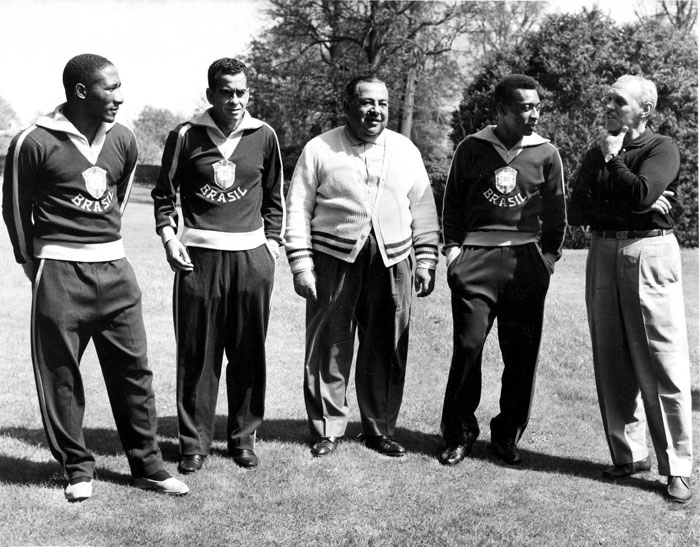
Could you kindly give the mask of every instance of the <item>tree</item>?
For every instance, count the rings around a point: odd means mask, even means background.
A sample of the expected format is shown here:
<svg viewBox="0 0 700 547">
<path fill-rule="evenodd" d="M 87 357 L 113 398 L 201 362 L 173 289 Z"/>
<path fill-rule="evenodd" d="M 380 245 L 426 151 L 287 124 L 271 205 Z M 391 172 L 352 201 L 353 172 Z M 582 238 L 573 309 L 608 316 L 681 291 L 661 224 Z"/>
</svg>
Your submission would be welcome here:
<svg viewBox="0 0 700 547">
<path fill-rule="evenodd" d="M 635 15 L 642 21 L 650 19 L 656 20 L 662 23 L 667 23 L 672 25 L 684 34 L 688 34 L 694 31 L 698 15 L 697 0 L 656 0 L 656 12 L 652 15 L 646 15 L 640 10 L 635 10 Z"/>
<path fill-rule="evenodd" d="M 558 146 L 564 164 L 567 183 L 571 181 L 576 167 L 585 150 L 593 144 L 603 123 L 603 98 L 610 84 L 619 76 L 626 73 L 646 75 L 656 83 L 659 94 L 653 129 L 674 138 L 681 152 L 682 168 L 680 178 L 682 211 L 677 220 L 677 234 L 682 245 L 698 246 L 697 199 L 697 49 L 680 30 L 671 25 L 645 20 L 620 27 L 596 9 L 584 10 L 577 14 L 548 16 L 541 30 L 529 33 L 519 46 L 492 56 L 464 92 L 459 108 L 453 114 L 451 138 L 455 144 L 468 135 L 497 120 L 491 101 L 495 84 L 504 75 L 511 72 L 523 72 L 539 80 L 546 109 L 540 120 L 538 132 L 551 139 Z M 567 237 L 567 246 L 579 248 L 585 246 L 587 234 L 579 228 L 574 228 Z"/>
<path fill-rule="evenodd" d="M 508 2 L 498 1 L 489 1 L 481 3 L 479 15 L 474 22 L 476 26 L 475 36 L 468 45 L 477 46 L 481 56 L 519 45 L 527 37 L 529 32 L 537 30 L 549 2 L 537 1 L 512 1 Z"/>
<path fill-rule="evenodd" d="M 294 162 L 301 148 L 309 138 L 342 122 L 342 87 L 353 74 L 372 71 L 387 83 L 395 112 L 390 118 L 390 127 L 410 136 L 432 135 L 434 131 L 421 131 L 415 127 L 446 122 L 445 97 L 451 93 L 456 102 L 460 81 L 454 75 L 460 73 L 453 50 L 454 39 L 471 29 L 471 17 L 479 8 L 479 2 L 408 2 L 361 0 L 271 0 L 270 15 L 274 23 L 261 39 L 253 42 L 248 60 L 256 72 L 252 81 L 254 89 L 252 108 L 258 116 L 270 122 L 278 132 L 286 160 Z M 433 144 L 416 142 L 422 150 Z"/>
<path fill-rule="evenodd" d="M 134 132 L 137 138 L 139 145 L 139 160 L 141 164 L 152 165 L 160 165 L 162 154 L 169 131 L 173 129 L 183 120 L 178 116 L 167 109 L 163 108 L 156 108 L 150 105 L 145 105 L 133 123 L 134 127 Z"/>
<path fill-rule="evenodd" d="M 4 157 L 6 154 L 12 137 L 19 131 L 17 115 L 8 101 L 0 97 L 0 157 Z"/>
</svg>

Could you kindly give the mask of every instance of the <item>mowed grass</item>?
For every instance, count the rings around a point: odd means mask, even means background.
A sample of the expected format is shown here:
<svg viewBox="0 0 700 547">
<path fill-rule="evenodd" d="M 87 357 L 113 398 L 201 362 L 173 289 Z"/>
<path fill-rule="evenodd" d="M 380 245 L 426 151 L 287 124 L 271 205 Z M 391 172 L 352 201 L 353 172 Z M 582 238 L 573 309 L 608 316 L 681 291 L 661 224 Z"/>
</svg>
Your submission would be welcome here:
<svg viewBox="0 0 700 547">
<path fill-rule="evenodd" d="M 693 479 L 696 498 L 684 507 L 663 500 L 664 483 L 655 470 L 614 484 L 599 477 L 609 458 L 598 411 L 583 294 L 586 251 L 566 251 L 558 265 L 549 294 L 537 384 L 530 424 L 520 444 L 524 460 L 519 468 L 506 467 L 493 457 L 488 446 L 488 421 L 497 411 L 502 368 L 495 330 L 491 335 L 484 354 L 483 396 L 478 414 L 483 432 L 470 459 L 453 468 L 442 467 L 435 458 L 444 446 L 438 431 L 451 350 L 451 318 L 444 264 L 439 265 L 437 291 L 427 299 L 414 299 L 406 391 L 397 434 L 410 453 L 399 461 L 370 452 L 353 439 L 361 431 L 353 385 L 348 393 L 352 416 L 347 439 L 331 458 L 312 459 L 302 395 L 304 304 L 294 293 L 286 259 L 278 262 L 268 342 L 268 381 L 266 419 L 255 447 L 262 463 L 257 470 L 240 470 L 227 455 L 224 435 L 226 418 L 225 392 L 221 389 L 215 446 L 204 472 L 185 478 L 192 491 L 186 498 L 171 498 L 133 489 L 111 414 L 98 363 L 91 347 L 84 357 L 82 369 L 88 398 L 85 425 L 87 444 L 96 457 L 98 476 L 93 499 L 77 505 L 64 501 L 62 472 L 47 449 L 39 413 L 29 350 L 30 286 L 12 257 L 5 229 L 0 232 L 0 249 L 5 275 L 1 290 L 0 373 L 0 545 L 188 545 L 505 546 L 688 546 L 700 544 L 698 457 Z M 159 440 L 168 469 L 175 474 L 178 452 L 175 401 L 174 341 L 171 316 L 172 275 L 154 230 L 148 189 L 137 187 L 125 215 L 123 230 L 128 253 L 141 285 L 159 415 Z M 698 288 L 698 250 L 685 250 L 683 258 L 693 381 L 695 452 L 699 453 Z"/>
</svg>

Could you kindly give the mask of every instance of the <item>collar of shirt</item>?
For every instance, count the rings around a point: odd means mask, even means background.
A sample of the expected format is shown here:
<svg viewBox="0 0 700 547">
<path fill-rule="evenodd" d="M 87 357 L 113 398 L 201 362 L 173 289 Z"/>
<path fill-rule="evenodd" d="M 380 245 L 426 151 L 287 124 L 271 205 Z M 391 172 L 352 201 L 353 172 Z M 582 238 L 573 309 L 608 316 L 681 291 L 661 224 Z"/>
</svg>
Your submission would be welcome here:
<svg viewBox="0 0 700 547">
<path fill-rule="evenodd" d="M 623 149 L 638 148 L 642 147 L 648 143 L 654 137 L 654 133 L 650 128 L 645 128 L 645 131 L 642 133 L 635 139 L 627 143 L 623 143 Z"/>
<path fill-rule="evenodd" d="M 535 133 L 523 136 L 521 140 L 510 149 L 505 147 L 494 133 L 495 125 L 489 125 L 472 136 L 490 143 L 503 159 L 507 163 L 509 163 L 522 152 L 525 148 L 542 144 L 550 141 Z"/>
<path fill-rule="evenodd" d="M 236 134 L 240 133 L 248 129 L 256 129 L 262 126 L 263 122 L 253 117 L 246 111 L 244 113 L 241 121 L 237 128 L 228 135 L 225 135 L 216 124 L 210 114 L 211 109 L 209 109 L 191 119 L 189 123 L 193 125 L 205 126 L 219 136 L 220 140 L 234 138 Z"/>
<path fill-rule="evenodd" d="M 225 135 L 217 125 L 210 114 L 211 108 L 203 113 L 190 120 L 190 124 L 205 127 L 208 135 L 214 144 L 219 150 L 224 159 L 230 158 L 238 145 L 242 136 L 244 131 L 248 129 L 257 129 L 263 125 L 262 121 L 252 117 L 247 111 L 244 112 L 240 123 L 237 128 L 228 135 Z"/>
<path fill-rule="evenodd" d="M 347 124 L 343 126 L 343 134 L 344 136 L 351 146 L 379 146 L 386 147 L 386 132 L 382 131 L 375 142 L 371 142 L 363 141 L 355 136 Z"/>
<path fill-rule="evenodd" d="M 106 135 L 116 124 L 116 122 L 105 123 L 101 123 L 91 145 L 88 140 L 63 113 L 65 103 L 60 105 L 51 113 L 41 117 L 37 120 L 36 125 L 48 129 L 65 133 L 84 157 L 89 160 L 94 165 L 105 142 Z"/>
</svg>

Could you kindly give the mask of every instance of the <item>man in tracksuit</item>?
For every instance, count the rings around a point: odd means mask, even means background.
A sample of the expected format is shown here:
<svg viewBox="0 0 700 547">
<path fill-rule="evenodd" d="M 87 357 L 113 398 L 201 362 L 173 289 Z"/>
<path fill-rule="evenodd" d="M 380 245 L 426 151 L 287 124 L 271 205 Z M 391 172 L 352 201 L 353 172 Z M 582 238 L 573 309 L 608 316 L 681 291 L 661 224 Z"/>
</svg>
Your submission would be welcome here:
<svg viewBox="0 0 700 547">
<path fill-rule="evenodd" d="M 175 272 L 174 295 L 174 313 L 177 348 L 177 398 L 179 431 L 182 456 L 179 469 L 186 474 L 198 471 L 209 453 L 213 435 L 216 406 L 223 354 L 227 357 L 226 381 L 228 400 L 227 442 L 229 451 L 238 465 L 249 468 L 257 466 L 258 459 L 254 451 L 256 431 L 263 419 L 266 369 L 265 344 L 276 260 L 283 240 L 284 210 L 281 155 L 276 134 L 269 125 L 251 116 L 246 110 L 249 98 L 247 66 L 236 59 L 222 58 L 209 67 L 207 97 L 212 106 L 207 111 L 174 129 L 167 140 L 160 175 L 153 193 L 156 228 L 162 239 L 168 262 Z M 184 226 L 179 240 L 176 195 L 179 188 Z"/>
<path fill-rule="evenodd" d="M 68 481 L 64 494 L 69 501 L 82 501 L 92 496 L 95 460 L 85 447 L 82 425 L 85 401 L 79 365 L 84 350 L 92 338 L 98 356 L 118 430 L 137 487 L 178 495 L 188 493 L 188 486 L 166 473 L 156 439 L 156 414 L 151 371 L 147 368 L 146 337 L 141 308 L 141 292 L 125 253 L 120 233 L 121 219 L 130 191 L 137 158 L 137 146 L 132 132 L 113 120 L 123 100 L 118 72 L 112 63 L 98 55 L 82 54 L 68 61 L 62 77 L 68 101 L 15 137 L 8 152 L 3 189 L 3 217 L 8 228 L 16 259 L 33 283 L 31 326 L 32 359 L 43 423 L 51 452 L 62 465 Z"/>
<path fill-rule="evenodd" d="M 489 126 L 461 141 L 455 152 L 445 190 L 443 213 L 444 252 L 447 260 L 447 276 L 452 295 L 453 333 L 454 348 L 443 408 L 442 431 L 447 446 L 439 460 L 446 465 L 455 465 L 469 455 L 480 430 L 475 415 L 481 392 L 481 367 L 483 346 L 494 321 L 497 317 L 499 340 L 504 365 L 499 414 L 491 420 L 491 443 L 496 454 L 508 464 L 520 463 L 520 455 L 516 445 L 528 423 L 541 335 L 545 299 L 554 265 L 561 253 L 566 222 L 562 164 L 556 147 L 534 132 L 541 108 L 536 80 L 523 75 L 508 75 L 496 86 L 495 97 L 498 116 L 497 126 Z"/>
</svg>

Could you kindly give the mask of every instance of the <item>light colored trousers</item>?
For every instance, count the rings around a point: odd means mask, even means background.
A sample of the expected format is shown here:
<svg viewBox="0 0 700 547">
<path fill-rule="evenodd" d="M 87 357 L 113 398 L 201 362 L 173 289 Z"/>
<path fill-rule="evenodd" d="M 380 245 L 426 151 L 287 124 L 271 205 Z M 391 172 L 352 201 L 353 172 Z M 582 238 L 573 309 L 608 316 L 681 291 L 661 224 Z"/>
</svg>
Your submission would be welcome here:
<svg viewBox="0 0 700 547">
<path fill-rule="evenodd" d="M 681 273 L 680 251 L 674 234 L 637 239 L 615 239 L 593 238 L 588 256 L 586 278 L 586 299 L 592 343 L 596 384 L 603 423 L 613 462 L 619 465 L 644 459 L 648 454 L 646 438 L 647 421 L 657 458 L 659 475 L 690 476 L 692 461 L 692 440 L 690 370 Z"/>
</svg>

